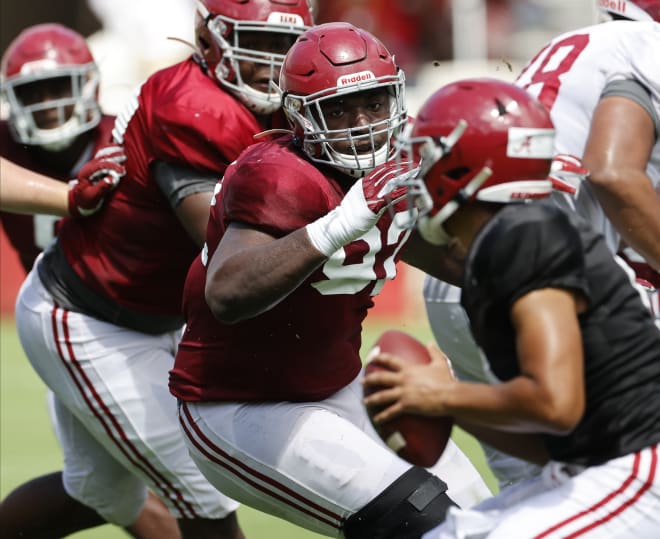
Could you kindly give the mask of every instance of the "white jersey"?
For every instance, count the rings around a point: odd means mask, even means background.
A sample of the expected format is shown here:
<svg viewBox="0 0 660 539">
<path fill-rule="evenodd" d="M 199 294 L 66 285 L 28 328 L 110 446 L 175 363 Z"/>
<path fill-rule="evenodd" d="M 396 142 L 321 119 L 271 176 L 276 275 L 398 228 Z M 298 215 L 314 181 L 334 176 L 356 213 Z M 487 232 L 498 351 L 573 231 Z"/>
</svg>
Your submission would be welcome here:
<svg viewBox="0 0 660 539">
<path fill-rule="evenodd" d="M 548 43 L 528 64 L 515 83 L 525 88 L 549 109 L 556 128 L 555 152 L 582 157 L 589 133 L 592 115 L 606 87 L 616 81 L 637 81 L 648 93 L 658 135 L 646 172 L 656 188 L 660 185 L 660 88 L 660 23 L 613 21 L 584 28 L 560 35 Z M 557 203 L 575 211 L 587 219 L 595 229 L 603 234 L 611 251 L 616 252 L 619 246 L 619 235 L 607 218 L 588 184 L 583 182 L 576 198 L 565 194 L 556 194 Z"/>
</svg>

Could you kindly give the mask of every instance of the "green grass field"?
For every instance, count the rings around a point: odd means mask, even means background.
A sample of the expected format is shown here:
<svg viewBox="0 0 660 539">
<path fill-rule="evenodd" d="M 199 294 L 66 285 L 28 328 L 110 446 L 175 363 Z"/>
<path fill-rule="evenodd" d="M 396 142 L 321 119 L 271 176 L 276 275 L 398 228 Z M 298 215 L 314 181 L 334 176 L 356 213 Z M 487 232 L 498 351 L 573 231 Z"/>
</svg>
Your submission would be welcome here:
<svg viewBox="0 0 660 539">
<path fill-rule="evenodd" d="M 16 333 L 13 318 L 4 318 L 0 323 L 0 496 L 3 497 L 16 486 L 29 479 L 61 468 L 62 463 L 60 451 L 56 443 L 47 415 L 44 385 L 31 368 L 23 353 Z M 240 521 L 248 539 L 312 539 L 322 537 L 265 514 L 243 507 L 239 511 Z M 482 453 L 472 438 L 456 428 L 453 437 L 480 470 L 490 487 L 495 489 L 495 480 L 485 464 Z M 118 539 L 127 537 L 123 530 L 107 525 L 70 536 L 79 539 Z M 423 323 L 409 323 L 398 326 L 427 343 L 432 338 L 428 326 Z M 386 326 L 382 324 L 366 323 L 362 351 L 367 350 Z"/>
</svg>

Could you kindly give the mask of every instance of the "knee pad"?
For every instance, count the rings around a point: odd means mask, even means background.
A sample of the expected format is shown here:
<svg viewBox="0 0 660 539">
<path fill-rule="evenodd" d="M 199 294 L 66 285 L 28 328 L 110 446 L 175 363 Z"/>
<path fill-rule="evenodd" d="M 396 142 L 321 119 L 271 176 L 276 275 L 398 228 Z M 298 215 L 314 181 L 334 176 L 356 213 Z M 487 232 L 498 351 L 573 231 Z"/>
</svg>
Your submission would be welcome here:
<svg viewBox="0 0 660 539">
<path fill-rule="evenodd" d="M 364 507 L 347 519 L 344 525 L 344 534 L 347 539 L 418 539 L 426 532 L 442 522 L 449 507 L 455 505 L 446 494 L 447 486 L 444 482 L 421 467 L 413 467 L 407 471 Z"/>
</svg>

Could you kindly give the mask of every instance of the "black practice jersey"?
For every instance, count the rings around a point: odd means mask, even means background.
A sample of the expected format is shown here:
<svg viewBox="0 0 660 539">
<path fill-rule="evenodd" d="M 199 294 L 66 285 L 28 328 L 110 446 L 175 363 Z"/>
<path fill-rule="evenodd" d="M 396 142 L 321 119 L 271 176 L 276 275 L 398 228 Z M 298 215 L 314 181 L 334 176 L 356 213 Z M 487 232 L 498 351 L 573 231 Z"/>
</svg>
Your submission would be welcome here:
<svg viewBox="0 0 660 539">
<path fill-rule="evenodd" d="M 580 218 L 545 204 L 507 205 L 480 231 L 469 253 L 462 295 L 462 304 L 469 316 L 475 339 L 485 353 L 494 374 L 504 381 L 519 375 L 514 332 L 510 316 L 511 305 L 518 299 L 533 290 L 551 287 L 578 291 L 587 299 L 587 309 L 579 318 L 584 350 L 586 394 L 586 411 L 578 426 L 567 436 L 545 435 L 546 447 L 554 460 L 586 465 L 594 465 L 660 442 L 660 333 L 626 271 L 614 260 L 602 237 L 594 232 Z"/>
</svg>

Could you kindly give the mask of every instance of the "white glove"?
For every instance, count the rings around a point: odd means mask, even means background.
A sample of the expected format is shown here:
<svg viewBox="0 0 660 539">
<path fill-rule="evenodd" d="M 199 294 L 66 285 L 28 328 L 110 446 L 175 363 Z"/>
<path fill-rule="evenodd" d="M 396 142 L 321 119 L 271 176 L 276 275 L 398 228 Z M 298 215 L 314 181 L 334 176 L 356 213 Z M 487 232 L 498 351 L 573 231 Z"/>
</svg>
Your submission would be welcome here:
<svg viewBox="0 0 660 539">
<path fill-rule="evenodd" d="M 338 206 L 322 217 L 306 226 L 307 233 L 312 244 L 321 253 L 328 257 L 345 245 L 358 239 L 371 229 L 388 207 L 399 201 L 406 193 L 406 186 L 396 181 L 402 176 L 406 176 L 411 172 L 412 168 L 409 162 L 403 162 L 389 161 L 375 169 L 366 176 L 355 182 Z"/>
</svg>

